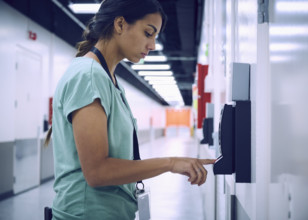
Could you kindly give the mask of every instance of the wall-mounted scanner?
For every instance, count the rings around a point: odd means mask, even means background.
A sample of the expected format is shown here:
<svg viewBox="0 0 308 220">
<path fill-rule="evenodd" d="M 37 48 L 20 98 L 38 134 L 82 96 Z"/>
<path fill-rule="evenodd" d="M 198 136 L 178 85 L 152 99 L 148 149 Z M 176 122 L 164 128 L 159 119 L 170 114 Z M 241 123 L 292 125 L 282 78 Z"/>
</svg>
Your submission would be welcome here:
<svg viewBox="0 0 308 220">
<path fill-rule="evenodd" d="M 209 146 L 213 146 L 213 137 L 212 135 L 213 131 L 213 127 L 214 109 L 214 104 L 210 103 L 206 103 L 206 118 L 203 119 L 202 129 L 203 133 L 203 138 L 200 142 L 200 144 L 208 144 Z"/>
<path fill-rule="evenodd" d="M 214 171 L 214 174 L 231 174 L 235 172 L 235 162 L 234 139 L 235 138 L 234 131 L 234 107 L 231 105 L 229 105 L 225 104 L 221 112 L 221 117 L 219 127 L 219 138 L 220 154 L 221 154 L 217 159 L 213 167 Z"/>
<path fill-rule="evenodd" d="M 204 118 L 203 121 L 202 129 L 203 133 L 203 138 L 200 142 L 200 144 L 208 144 L 209 146 L 213 145 L 213 139 L 212 135 L 213 131 L 213 118 Z"/>
<path fill-rule="evenodd" d="M 251 183 L 251 104 L 249 98 L 249 85 L 250 65 L 241 63 L 233 63 L 232 90 L 232 100 L 236 102 L 235 106 L 225 104 L 221 112 L 221 115 L 219 129 L 219 142 L 221 155 L 218 157 L 213 167 L 214 174 L 230 174 L 235 173 L 235 178 L 237 183 Z"/>
</svg>

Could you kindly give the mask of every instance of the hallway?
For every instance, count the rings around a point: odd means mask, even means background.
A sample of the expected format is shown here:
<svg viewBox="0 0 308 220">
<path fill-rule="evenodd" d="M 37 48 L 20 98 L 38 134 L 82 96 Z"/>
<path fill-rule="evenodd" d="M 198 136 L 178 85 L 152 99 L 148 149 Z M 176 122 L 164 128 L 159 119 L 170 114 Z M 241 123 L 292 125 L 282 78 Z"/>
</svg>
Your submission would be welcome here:
<svg viewBox="0 0 308 220">
<path fill-rule="evenodd" d="M 155 178 L 143 181 L 148 189 L 150 187 L 151 197 L 151 208 L 152 220 L 203 220 L 203 209 L 201 192 L 201 188 L 197 186 L 192 186 L 187 182 L 187 177 L 170 173 L 166 173 Z M 54 194 L 52 188 L 53 180 L 41 185 L 41 186 L 7 199 L 0 202 L 0 220 L 18 220 L 22 219 L 43 220 L 43 207 L 51 205 Z M 155 157 L 182 156 L 197 157 L 197 141 L 189 136 L 189 130 L 180 130 L 176 132 L 167 133 L 168 137 L 160 138 L 140 146 L 141 156 L 143 159 Z M 213 168 L 207 166 L 208 170 Z"/>
</svg>

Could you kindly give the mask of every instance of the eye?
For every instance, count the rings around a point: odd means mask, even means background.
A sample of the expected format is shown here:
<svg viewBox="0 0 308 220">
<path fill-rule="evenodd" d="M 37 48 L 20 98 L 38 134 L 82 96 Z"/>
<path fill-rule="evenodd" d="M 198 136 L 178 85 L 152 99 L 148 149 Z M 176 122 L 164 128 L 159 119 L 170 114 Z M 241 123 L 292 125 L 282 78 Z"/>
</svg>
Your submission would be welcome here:
<svg viewBox="0 0 308 220">
<path fill-rule="evenodd" d="M 146 31 L 145 32 L 145 36 L 149 38 L 152 37 L 152 34 L 151 34 Z"/>
</svg>

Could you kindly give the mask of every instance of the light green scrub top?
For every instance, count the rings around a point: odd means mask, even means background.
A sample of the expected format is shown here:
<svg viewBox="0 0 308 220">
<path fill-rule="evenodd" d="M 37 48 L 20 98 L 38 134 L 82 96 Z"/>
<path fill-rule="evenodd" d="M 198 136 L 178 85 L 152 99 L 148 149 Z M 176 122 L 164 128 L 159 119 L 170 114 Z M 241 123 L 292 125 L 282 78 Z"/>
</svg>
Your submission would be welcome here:
<svg viewBox="0 0 308 220">
<path fill-rule="evenodd" d="M 116 88 L 107 74 L 100 64 L 91 58 L 81 57 L 74 59 L 66 72 L 60 80 L 54 95 L 53 104 L 52 132 L 54 154 L 55 174 L 55 178 L 54 189 L 56 193 L 52 208 L 53 214 L 53 219 L 74 220 L 97 220 L 134 219 L 137 208 L 136 200 L 134 195 L 135 183 L 116 186 L 97 187 L 93 188 L 88 185 L 83 174 L 76 148 L 71 121 L 71 113 L 74 111 L 90 104 L 96 99 L 100 99 L 101 104 L 107 116 L 107 124 L 109 151 L 109 157 L 133 160 L 133 130 L 136 123 L 130 110 L 124 93 L 124 89 L 119 85 L 120 90 Z M 122 102 L 121 93 L 122 93 L 126 105 Z"/>
</svg>

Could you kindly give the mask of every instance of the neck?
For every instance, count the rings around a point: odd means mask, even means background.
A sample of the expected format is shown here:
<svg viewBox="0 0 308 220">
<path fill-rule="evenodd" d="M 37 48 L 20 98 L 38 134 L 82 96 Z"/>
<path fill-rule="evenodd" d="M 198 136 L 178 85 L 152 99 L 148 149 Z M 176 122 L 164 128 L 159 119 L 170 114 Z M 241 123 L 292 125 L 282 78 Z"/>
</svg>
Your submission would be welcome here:
<svg viewBox="0 0 308 220">
<path fill-rule="evenodd" d="M 119 53 L 117 53 L 117 49 L 116 46 L 112 40 L 111 40 L 107 42 L 103 40 L 101 40 L 96 43 L 95 47 L 101 52 L 104 57 L 107 64 L 109 70 L 113 78 L 114 78 L 114 72 L 117 65 L 123 58 L 119 56 Z M 95 56 L 97 61 L 99 62 L 98 58 Z"/>
</svg>

